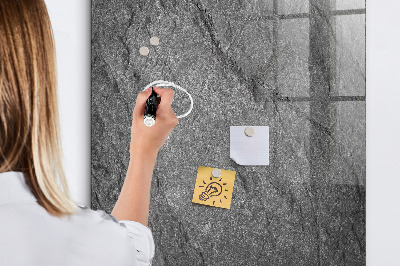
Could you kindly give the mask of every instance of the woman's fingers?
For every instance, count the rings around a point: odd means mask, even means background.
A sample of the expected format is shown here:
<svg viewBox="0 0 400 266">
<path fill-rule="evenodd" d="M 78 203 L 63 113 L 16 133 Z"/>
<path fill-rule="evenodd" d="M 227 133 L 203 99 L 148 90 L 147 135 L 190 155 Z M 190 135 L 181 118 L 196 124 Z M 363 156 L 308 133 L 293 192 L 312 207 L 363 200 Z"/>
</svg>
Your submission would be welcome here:
<svg viewBox="0 0 400 266">
<path fill-rule="evenodd" d="M 137 97 L 135 106 L 133 112 L 133 117 L 139 118 L 141 117 L 143 119 L 146 102 L 148 98 L 151 94 L 152 93 L 151 89 L 152 88 L 148 89 L 139 93 Z"/>
<path fill-rule="evenodd" d="M 176 116 L 172 110 L 171 105 L 173 100 L 174 94 L 174 90 L 167 88 L 165 88 L 153 87 L 154 91 L 159 95 L 161 96 L 159 100 L 161 100 L 160 101 L 157 108 L 160 112 L 165 113 L 169 113 L 175 119 L 172 119 L 177 121 Z M 143 118 L 146 102 L 152 91 L 151 88 L 148 89 L 139 93 L 137 97 L 136 103 L 133 112 L 133 117 L 138 118 Z"/>
<path fill-rule="evenodd" d="M 168 88 L 164 88 L 154 87 L 154 91 L 161 96 L 161 101 L 159 105 L 160 108 L 164 109 L 168 109 L 171 105 L 173 100 L 174 94 L 174 90 Z"/>
<path fill-rule="evenodd" d="M 174 94 L 174 90 L 167 88 L 167 89 L 155 87 L 154 89 L 157 94 L 161 95 L 161 100 L 158 106 L 158 108 L 157 112 L 160 113 L 168 114 L 168 120 L 170 121 L 170 125 L 176 126 L 178 123 L 178 119 L 175 114 L 171 106 L 173 100 Z"/>
<path fill-rule="evenodd" d="M 163 96 L 161 95 L 165 92 L 166 88 L 162 88 L 155 86 L 153 88 L 156 93 L 161 96 Z"/>
</svg>

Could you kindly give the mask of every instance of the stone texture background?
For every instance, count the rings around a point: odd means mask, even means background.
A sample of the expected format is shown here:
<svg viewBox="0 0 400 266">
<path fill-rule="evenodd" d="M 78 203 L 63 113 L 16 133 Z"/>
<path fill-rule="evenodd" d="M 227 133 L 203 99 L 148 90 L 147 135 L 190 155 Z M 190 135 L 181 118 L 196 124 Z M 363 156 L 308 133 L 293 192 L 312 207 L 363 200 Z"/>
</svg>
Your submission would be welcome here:
<svg viewBox="0 0 400 266">
<path fill-rule="evenodd" d="M 157 244 L 153 265 L 365 265 L 365 1 L 289 0 L 216 1 L 212 0 L 179 1 L 175 0 L 122 0 L 116 1 L 92 0 L 92 208 L 111 212 L 119 194 L 128 167 L 131 115 L 137 94 L 150 82 L 161 79 L 175 82 L 188 90 L 194 99 L 194 109 L 188 117 L 181 119 L 159 154 L 153 175 L 149 224 Z M 229 129 L 230 125 L 264 125 L 270 127 L 270 166 L 240 166 L 229 158 Z M 230 211 L 191 203 L 197 171 L 199 165 L 237 171 Z M 184 112 L 189 105 L 184 93 L 177 91 L 173 106 L 177 114 Z M 146 58 L 137 52 L 141 46 L 148 46 L 151 52 Z M 158 36 L 161 44 L 156 47 L 148 45 L 151 36 Z"/>
</svg>

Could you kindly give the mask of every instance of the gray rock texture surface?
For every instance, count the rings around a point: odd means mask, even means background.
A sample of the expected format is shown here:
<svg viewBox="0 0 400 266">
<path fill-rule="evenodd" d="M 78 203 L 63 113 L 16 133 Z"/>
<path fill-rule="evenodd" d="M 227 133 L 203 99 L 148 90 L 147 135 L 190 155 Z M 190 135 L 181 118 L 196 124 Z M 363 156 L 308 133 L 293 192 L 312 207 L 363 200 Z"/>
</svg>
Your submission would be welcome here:
<svg viewBox="0 0 400 266">
<path fill-rule="evenodd" d="M 227 1 L 204 0 L 181 1 L 173 0 L 92 0 L 92 208 L 111 212 L 121 189 L 128 166 L 131 118 L 136 96 L 148 83 L 160 79 L 171 81 L 187 89 L 195 99 L 192 114 L 180 121 L 159 153 L 152 180 L 149 226 L 153 231 L 156 247 L 154 265 L 365 265 L 365 22 L 365 3 L 361 1 L 336 1 L 320 0 L 300 1 L 278 0 Z M 229 158 L 229 125 L 270 126 L 270 166 L 240 166 Z M 198 165 L 237 171 L 230 210 L 191 203 Z M 177 114 L 184 113 L 190 103 L 183 92 L 176 91 L 173 107 Z M 149 56 L 141 56 L 138 49 L 143 46 L 149 47 Z M 148 42 L 153 35 L 161 40 L 157 47 Z"/>
</svg>

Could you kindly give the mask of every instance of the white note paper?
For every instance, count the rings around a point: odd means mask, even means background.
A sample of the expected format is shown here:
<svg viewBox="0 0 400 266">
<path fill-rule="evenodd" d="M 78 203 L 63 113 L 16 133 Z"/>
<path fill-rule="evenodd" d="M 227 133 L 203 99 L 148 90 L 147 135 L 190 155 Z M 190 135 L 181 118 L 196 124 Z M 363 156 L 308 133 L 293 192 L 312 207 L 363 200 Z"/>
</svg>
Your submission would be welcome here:
<svg viewBox="0 0 400 266">
<path fill-rule="evenodd" d="M 246 136 L 245 132 L 246 126 L 230 126 L 230 158 L 240 165 L 269 165 L 269 126 L 250 126 L 254 129 L 255 133 L 254 135 L 250 137 Z"/>
</svg>

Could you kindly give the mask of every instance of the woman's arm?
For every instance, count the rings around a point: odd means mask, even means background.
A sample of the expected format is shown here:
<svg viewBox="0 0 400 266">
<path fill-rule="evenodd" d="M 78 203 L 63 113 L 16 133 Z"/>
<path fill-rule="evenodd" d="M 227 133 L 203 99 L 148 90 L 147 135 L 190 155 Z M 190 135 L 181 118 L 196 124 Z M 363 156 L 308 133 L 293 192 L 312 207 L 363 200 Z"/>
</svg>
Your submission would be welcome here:
<svg viewBox="0 0 400 266">
<path fill-rule="evenodd" d="M 151 179 L 156 159 L 157 153 L 149 153 L 145 151 L 137 151 L 132 153 L 125 180 L 117 202 L 111 214 L 119 220 L 130 220 L 139 222 L 147 226 L 148 220 L 149 207 L 150 195 Z"/>
<path fill-rule="evenodd" d="M 161 101 L 157 109 L 155 126 L 149 127 L 145 126 L 143 120 L 145 104 L 147 99 L 151 93 L 151 89 L 140 93 L 137 98 L 133 114 L 131 133 L 130 156 L 130 161 L 127 172 L 126 178 L 117 202 L 111 214 L 119 220 L 130 220 L 139 222 L 147 226 L 148 222 L 151 180 L 153 171 L 155 164 L 158 151 L 160 149 L 170 133 L 178 123 L 178 121 L 171 107 L 174 91 L 170 89 L 165 89 L 154 87 L 157 94 L 161 95 Z"/>
</svg>

